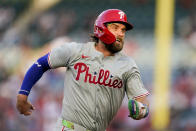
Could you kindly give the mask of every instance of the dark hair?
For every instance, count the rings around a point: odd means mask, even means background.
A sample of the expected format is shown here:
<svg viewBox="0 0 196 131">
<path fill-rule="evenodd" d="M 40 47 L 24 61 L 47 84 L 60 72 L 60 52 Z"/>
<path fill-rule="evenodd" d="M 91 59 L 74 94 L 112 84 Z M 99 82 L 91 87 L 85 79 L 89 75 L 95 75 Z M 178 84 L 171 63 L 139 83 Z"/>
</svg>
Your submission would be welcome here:
<svg viewBox="0 0 196 131">
<path fill-rule="evenodd" d="M 93 34 L 90 35 L 92 41 L 96 43 L 98 43 L 99 39 L 100 38 L 98 38 Z"/>
</svg>

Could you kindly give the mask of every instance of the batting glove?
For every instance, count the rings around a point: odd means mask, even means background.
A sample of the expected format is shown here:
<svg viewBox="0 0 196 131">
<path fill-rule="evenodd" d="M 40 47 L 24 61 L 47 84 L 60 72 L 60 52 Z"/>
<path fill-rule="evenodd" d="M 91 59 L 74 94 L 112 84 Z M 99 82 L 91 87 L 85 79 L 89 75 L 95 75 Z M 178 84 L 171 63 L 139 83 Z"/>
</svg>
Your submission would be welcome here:
<svg viewBox="0 0 196 131">
<path fill-rule="evenodd" d="M 129 117 L 131 117 L 136 120 L 138 120 L 144 118 L 148 116 L 149 112 L 148 106 L 142 103 L 132 99 L 130 99 L 128 103 L 128 107 L 129 111 L 130 112 Z"/>
</svg>

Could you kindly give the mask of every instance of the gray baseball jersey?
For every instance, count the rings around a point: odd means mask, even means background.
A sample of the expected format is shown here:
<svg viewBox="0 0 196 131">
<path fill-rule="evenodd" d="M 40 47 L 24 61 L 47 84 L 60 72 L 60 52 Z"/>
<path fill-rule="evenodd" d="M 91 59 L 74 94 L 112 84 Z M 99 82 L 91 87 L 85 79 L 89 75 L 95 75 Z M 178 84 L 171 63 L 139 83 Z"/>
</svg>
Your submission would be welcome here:
<svg viewBox="0 0 196 131">
<path fill-rule="evenodd" d="M 62 110 L 62 118 L 71 122 L 76 123 L 90 130 L 97 131 L 101 131 L 105 130 L 108 125 L 115 115 L 120 107 L 126 92 L 128 99 L 140 97 L 144 95 L 149 95 L 148 91 L 145 89 L 141 80 L 139 71 L 133 59 L 125 55 L 120 52 L 115 54 L 114 56 L 110 56 L 104 57 L 104 55 L 100 52 L 95 49 L 95 42 L 90 42 L 85 44 L 72 43 L 68 43 L 61 46 L 50 51 L 49 62 L 51 68 L 63 67 L 67 67 L 67 70 L 65 74 L 64 93 L 63 105 Z"/>
</svg>

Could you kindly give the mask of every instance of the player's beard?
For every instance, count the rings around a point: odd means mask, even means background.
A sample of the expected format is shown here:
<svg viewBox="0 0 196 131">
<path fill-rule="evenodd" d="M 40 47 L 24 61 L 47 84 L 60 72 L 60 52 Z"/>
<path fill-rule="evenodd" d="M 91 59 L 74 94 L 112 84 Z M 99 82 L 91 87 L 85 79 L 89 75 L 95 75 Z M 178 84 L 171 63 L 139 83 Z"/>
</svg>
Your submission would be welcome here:
<svg viewBox="0 0 196 131">
<path fill-rule="evenodd" d="M 117 38 L 117 39 L 114 43 L 110 44 L 105 44 L 106 49 L 112 53 L 113 54 L 118 52 L 122 50 L 124 44 L 124 40 L 121 38 Z"/>
</svg>

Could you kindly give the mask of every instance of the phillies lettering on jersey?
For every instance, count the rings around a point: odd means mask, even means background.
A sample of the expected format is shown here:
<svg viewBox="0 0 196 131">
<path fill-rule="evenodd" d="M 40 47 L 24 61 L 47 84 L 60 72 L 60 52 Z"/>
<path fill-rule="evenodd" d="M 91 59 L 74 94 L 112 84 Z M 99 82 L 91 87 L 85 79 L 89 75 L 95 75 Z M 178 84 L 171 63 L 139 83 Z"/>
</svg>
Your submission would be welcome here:
<svg viewBox="0 0 196 131">
<path fill-rule="evenodd" d="M 85 73 L 85 77 L 84 82 L 87 82 L 87 79 L 89 83 L 97 84 L 111 87 L 116 88 L 122 88 L 123 85 L 122 80 L 114 79 L 113 82 L 111 78 L 109 78 L 110 74 L 110 71 L 108 70 L 104 71 L 102 68 L 99 72 L 98 79 L 96 75 L 92 76 L 93 75 L 89 73 L 89 68 L 85 63 L 79 62 L 80 63 L 76 63 L 74 66 L 74 69 L 77 70 L 77 74 L 76 78 L 77 82 L 80 78 L 80 74 L 83 73 Z M 109 82 L 108 83 L 105 81 L 109 80 Z"/>
<path fill-rule="evenodd" d="M 59 47 L 52 50 L 49 57 L 49 61 L 51 68 L 63 67 L 67 67 L 67 71 L 65 73 L 65 86 L 63 102 L 62 109 L 62 118 L 85 127 L 90 130 L 97 131 L 104 131 L 117 112 L 120 107 L 126 92 L 128 98 L 139 97 L 143 95 L 148 95 L 148 91 L 144 88 L 141 80 L 140 79 L 139 71 L 134 61 L 120 52 L 111 57 L 105 58 L 102 53 L 101 53 L 95 49 L 95 42 L 90 42 L 85 44 L 71 43 L 67 43 Z"/>
</svg>

